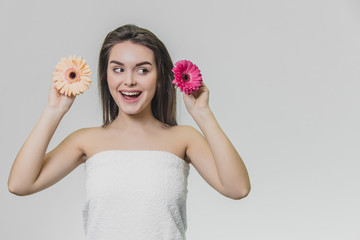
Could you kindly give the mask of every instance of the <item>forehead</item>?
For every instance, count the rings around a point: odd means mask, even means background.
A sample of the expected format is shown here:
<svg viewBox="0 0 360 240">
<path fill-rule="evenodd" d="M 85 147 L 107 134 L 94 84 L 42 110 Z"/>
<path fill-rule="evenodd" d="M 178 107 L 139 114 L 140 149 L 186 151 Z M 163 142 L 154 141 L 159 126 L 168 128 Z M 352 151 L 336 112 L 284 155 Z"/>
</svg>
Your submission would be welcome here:
<svg viewBox="0 0 360 240">
<path fill-rule="evenodd" d="M 125 64 L 130 64 L 134 63 L 135 64 L 142 61 L 148 61 L 152 63 L 154 63 L 155 62 L 154 55 L 153 51 L 150 49 L 140 44 L 133 43 L 129 41 L 125 41 L 127 42 L 122 42 L 117 44 L 113 46 L 110 52 L 109 58 L 109 62 L 112 60 L 117 60 Z"/>
</svg>

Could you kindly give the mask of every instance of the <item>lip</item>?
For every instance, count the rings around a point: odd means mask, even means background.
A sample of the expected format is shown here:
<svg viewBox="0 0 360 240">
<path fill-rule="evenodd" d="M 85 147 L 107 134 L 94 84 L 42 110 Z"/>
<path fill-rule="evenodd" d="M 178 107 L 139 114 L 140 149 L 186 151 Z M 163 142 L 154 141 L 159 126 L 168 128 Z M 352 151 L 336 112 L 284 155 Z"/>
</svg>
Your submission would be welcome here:
<svg viewBox="0 0 360 240">
<path fill-rule="evenodd" d="M 123 89 L 119 90 L 119 92 L 142 92 L 142 91 L 134 89 Z"/>
<path fill-rule="evenodd" d="M 142 95 L 142 91 L 136 90 L 119 90 L 119 93 L 121 97 L 123 100 L 124 101 L 127 103 L 134 103 L 138 101 Z M 133 99 L 126 99 L 121 92 L 140 92 L 140 94 L 137 98 Z"/>
</svg>

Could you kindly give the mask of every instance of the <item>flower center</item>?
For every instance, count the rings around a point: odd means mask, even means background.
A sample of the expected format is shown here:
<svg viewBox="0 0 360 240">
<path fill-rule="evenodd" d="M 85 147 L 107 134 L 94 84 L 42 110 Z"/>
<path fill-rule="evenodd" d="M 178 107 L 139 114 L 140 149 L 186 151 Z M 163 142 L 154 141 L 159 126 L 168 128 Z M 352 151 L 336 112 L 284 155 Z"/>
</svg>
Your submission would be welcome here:
<svg viewBox="0 0 360 240">
<path fill-rule="evenodd" d="M 190 77 L 188 73 L 184 72 L 182 78 L 184 82 L 189 82 L 190 81 Z"/>
<path fill-rule="evenodd" d="M 70 68 L 66 71 L 65 75 L 65 79 L 70 83 L 76 82 L 78 80 L 79 76 L 77 73 L 76 69 L 72 68 Z"/>
<path fill-rule="evenodd" d="M 75 72 L 71 72 L 69 75 L 70 78 L 73 79 L 76 77 L 76 73 Z"/>
</svg>

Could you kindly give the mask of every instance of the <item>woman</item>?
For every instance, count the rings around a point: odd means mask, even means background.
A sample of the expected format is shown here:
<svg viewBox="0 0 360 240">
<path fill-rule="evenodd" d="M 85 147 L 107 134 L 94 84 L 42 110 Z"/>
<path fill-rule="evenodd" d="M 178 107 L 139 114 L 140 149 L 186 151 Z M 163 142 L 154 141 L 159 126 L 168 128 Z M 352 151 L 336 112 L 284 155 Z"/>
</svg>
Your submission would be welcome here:
<svg viewBox="0 0 360 240">
<path fill-rule="evenodd" d="M 246 168 L 238 153 L 220 127 L 208 105 L 209 91 L 203 83 L 198 91 L 190 95 L 183 94 L 183 99 L 187 109 L 205 136 L 192 127 L 176 125 L 176 92 L 172 83 L 173 76 L 172 71 L 173 63 L 163 43 L 151 32 L 133 25 L 124 25 L 109 33 L 104 40 L 99 59 L 99 86 L 103 107 L 103 126 L 81 129 L 72 133 L 50 152 L 46 153 L 47 147 L 61 119 L 71 106 L 75 98 L 60 94 L 52 81 L 48 103 L 35 127 L 17 155 L 10 173 L 8 184 L 9 191 L 17 195 L 26 195 L 38 192 L 56 183 L 78 166 L 84 163 L 86 171 L 87 198 L 84 208 L 84 226 L 87 239 L 185 239 L 187 179 L 189 171 L 189 164 L 192 164 L 204 179 L 221 194 L 232 199 L 241 199 L 250 192 L 250 182 Z"/>
</svg>

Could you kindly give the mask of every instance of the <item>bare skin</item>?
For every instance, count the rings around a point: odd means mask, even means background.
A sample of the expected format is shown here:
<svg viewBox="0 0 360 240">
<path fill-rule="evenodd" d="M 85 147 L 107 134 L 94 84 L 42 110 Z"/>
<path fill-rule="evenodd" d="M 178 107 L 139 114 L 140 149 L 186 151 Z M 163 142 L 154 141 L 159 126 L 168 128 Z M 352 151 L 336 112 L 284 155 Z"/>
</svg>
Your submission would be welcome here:
<svg viewBox="0 0 360 240">
<path fill-rule="evenodd" d="M 99 127 L 80 129 L 72 133 L 59 144 L 55 149 L 46 153 L 49 142 L 62 118 L 70 108 L 75 98 L 59 94 L 53 82 L 51 86 L 48 103 L 35 127 L 17 155 L 11 170 L 8 183 L 9 191 L 18 195 L 29 195 L 47 188 L 59 181 L 77 167 L 97 153 L 108 150 L 158 150 L 170 152 L 192 164 L 209 185 L 225 196 L 234 199 L 240 199 L 246 196 L 250 190 L 250 180 L 245 166 L 240 156 L 220 127 L 209 106 L 209 89 L 203 84 L 199 91 L 190 95 L 183 94 L 183 99 L 189 113 L 202 131 L 203 135 L 192 126 L 166 126 L 155 118 L 151 111 L 151 100 L 155 92 L 157 76 L 154 57 L 151 50 L 141 45 L 128 42 L 123 42 L 114 46 L 109 56 L 108 82 L 110 91 L 119 108 L 119 115 L 114 121 L 105 127 Z M 124 102 L 118 90 L 135 90 L 143 91 L 139 101 L 134 104 Z M 114 59 L 118 63 L 109 63 Z M 148 62 L 139 66 L 138 63 Z"/>
</svg>

